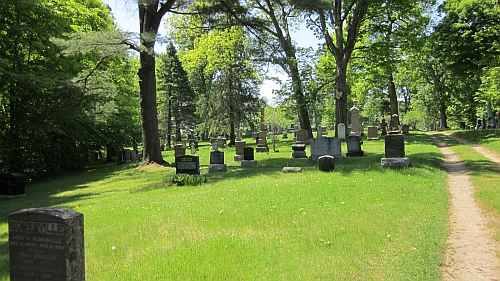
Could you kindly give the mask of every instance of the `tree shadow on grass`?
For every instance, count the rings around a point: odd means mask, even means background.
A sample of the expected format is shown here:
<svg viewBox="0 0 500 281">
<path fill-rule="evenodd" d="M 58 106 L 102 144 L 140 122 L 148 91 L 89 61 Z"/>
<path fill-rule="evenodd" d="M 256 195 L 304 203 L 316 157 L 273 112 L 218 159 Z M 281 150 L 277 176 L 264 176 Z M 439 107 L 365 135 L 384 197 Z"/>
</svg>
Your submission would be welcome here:
<svg viewBox="0 0 500 281">
<path fill-rule="evenodd" d="M 30 182 L 26 183 L 25 188 L 26 196 L 10 199 L 0 199 L 0 225 L 6 225 L 5 231 L 0 232 L 0 276 L 8 276 L 9 272 L 8 227 L 8 214 L 27 208 L 38 208 L 63 206 L 86 197 L 93 196 L 96 194 L 83 192 L 69 196 L 58 196 L 59 193 L 80 189 L 85 189 L 90 183 L 102 180 L 111 177 L 116 173 L 130 168 L 131 165 L 102 165 L 97 168 L 84 171 L 66 173 L 34 182 Z"/>
</svg>

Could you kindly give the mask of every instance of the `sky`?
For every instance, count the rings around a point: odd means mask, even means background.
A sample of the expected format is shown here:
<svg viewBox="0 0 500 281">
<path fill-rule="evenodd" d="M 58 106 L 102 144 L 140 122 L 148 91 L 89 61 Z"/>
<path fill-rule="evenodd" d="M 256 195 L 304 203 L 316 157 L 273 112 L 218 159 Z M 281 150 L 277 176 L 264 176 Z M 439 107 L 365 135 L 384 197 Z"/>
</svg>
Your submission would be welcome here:
<svg viewBox="0 0 500 281">
<path fill-rule="evenodd" d="M 132 0 L 104 0 L 102 1 L 111 8 L 115 21 L 119 28 L 124 31 L 139 33 L 139 22 L 136 1 Z M 314 35 L 312 31 L 307 29 L 304 25 L 296 32 L 291 36 L 296 42 L 299 47 L 310 47 L 317 49 L 318 45 L 320 42 Z M 278 89 L 278 85 L 274 81 L 267 80 L 261 85 L 260 94 L 268 100 L 272 104 L 273 95 L 272 92 L 273 89 Z M 157 43 L 155 48 L 156 52 L 163 52 L 167 47 Z M 283 75 L 272 71 L 269 76 L 275 76 L 281 79 L 287 79 Z M 162 23 L 159 31 L 160 35 L 165 35 L 166 31 Z"/>
</svg>

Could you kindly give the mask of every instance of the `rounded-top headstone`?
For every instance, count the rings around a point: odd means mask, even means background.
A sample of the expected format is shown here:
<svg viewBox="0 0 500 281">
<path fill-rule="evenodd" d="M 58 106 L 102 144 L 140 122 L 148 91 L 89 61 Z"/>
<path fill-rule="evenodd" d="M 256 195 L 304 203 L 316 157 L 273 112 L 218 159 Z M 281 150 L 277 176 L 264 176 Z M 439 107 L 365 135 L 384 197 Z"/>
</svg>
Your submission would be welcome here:
<svg viewBox="0 0 500 281">
<path fill-rule="evenodd" d="M 320 156 L 318 159 L 318 167 L 320 171 L 329 172 L 334 171 L 335 167 L 334 162 L 334 157 L 330 155 L 323 155 L 325 156 Z"/>
</svg>

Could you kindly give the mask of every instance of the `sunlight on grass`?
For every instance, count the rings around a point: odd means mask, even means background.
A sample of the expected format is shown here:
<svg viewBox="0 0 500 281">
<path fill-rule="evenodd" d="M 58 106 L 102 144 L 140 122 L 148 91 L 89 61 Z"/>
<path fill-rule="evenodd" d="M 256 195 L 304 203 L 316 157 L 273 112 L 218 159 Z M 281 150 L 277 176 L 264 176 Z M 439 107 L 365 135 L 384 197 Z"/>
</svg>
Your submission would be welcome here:
<svg viewBox="0 0 500 281">
<path fill-rule="evenodd" d="M 446 173 L 438 167 L 440 157 L 436 147 L 423 141 L 422 135 L 407 137 L 407 154 L 412 160 L 413 168 L 402 170 L 382 170 L 379 163 L 384 151 L 384 141 L 364 142 L 365 157 L 336 160 L 336 171 L 332 173 L 319 172 L 316 164 L 303 159 L 291 159 L 291 142 L 281 142 L 278 146 L 280 153 L 256 154 L 259 166 L 243 170 L 232 158 L 235 148 L 224 149 L 228 173 L 207 174 L 207 182 L 199 186 L 180 187 L 170 184 L 175 169 L 162 167 L 138 168 L 134 165 L 108 167 L 88 173 L 75 174 L 28 185 L 26 197 L 2 202 L 0 233 L 7 233 L 6 216 L 10 212 L 27 207 L 53 206 L 77 210 L 85 215 L 86 272 L 88 280 L 408 280 L 439 280 L 446 233 L 447 208 Z M 8 269 L 8 255 L 1 254 L 0 262 L 0 276 L 6 276 Z M 285 166 L 302 166 L 303 173 L 283 174 L 280 170 Z M 7 248 L 7 236 L 1 235 L 0 247 Z"/>
</svg>

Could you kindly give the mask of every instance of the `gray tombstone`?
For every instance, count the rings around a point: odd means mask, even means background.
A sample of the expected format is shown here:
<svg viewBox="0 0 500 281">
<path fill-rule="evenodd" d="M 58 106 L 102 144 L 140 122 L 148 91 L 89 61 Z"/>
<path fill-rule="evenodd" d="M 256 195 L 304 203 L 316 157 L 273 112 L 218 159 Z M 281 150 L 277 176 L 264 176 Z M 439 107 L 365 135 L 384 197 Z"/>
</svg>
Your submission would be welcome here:
<svg viewBox="0 0 500 281">
<path fill-rule="evenodd" d="M 10 280 L 15 281 L 44 281 L 85 281 L 84 223 L 84 218 L 83 214 L 70 210 L 42 208 L 31 208 L 12 213 L 8 215 L 9 234 Z"/>
<path fill-rule="evenodd" d="M 350 110 L 351 114 L 351 133 L 353 133 L 357 135 L 361 135 L 360 122 L 359 109 L 357 106 L 357 101 L 355 98 L 353 101 L 354 105 L 353 106 Z"/>
<path fill-rule="evenodd" d="M 227 170 L 227 166 L 224 162 L 224 152 L 220 151 L 211 151 L 210 156 L 210 165 L 209 163 L 208 169 L 209 173 L 222 172 L 226 172 Z"/>
<path fill-rule="evenodd" d="M 326 137 L 322 138 L 314 138 L 310 139 L 310 154 L 311 152 L 310 160 L 317 161 L 319 157 L 324 155 L 328 155 L 332 156 L 336 158 L 342 158 L 341 146 L 341 142 L 340 138 L 334 137 Z"/>
<path fill-rule="evenodd" d="M 405 157 L 404 140 L 404 135 L 400 134 L 389 134 L 385 136 L 385 158 L 382 158 L 381 161 L 382 168 L 392 168 L 392 169 L 409 167 L 410 161 L 408 157 Z"/>
<path fill-rule="evenodd" d="M 306 151 L 305 153 L 306 145 L 307 144 L 297 144 L 297 143 L 292 145 L 292 158 L 307 158 Z"/>
<path fill-rule="evenodd" d="M 348 151 L 345 155 L 349 157 L 356 156 L 364 156 L 364 151 L 362 151 L 361 146 L 363 143 L 360 136 L 358 135 L 351 135 L 346 138 L 346 142 Z"/>
<path fill-rule="evenodd" d="M 407 124 L 403 125 L 402 124 L 402 128 L 401 131 L 402 129 L 402 134 L 405 135 L 409 135 L 409 125 Z"/>
<path fill-rule="evenodd" d="M 339 123 L 338 126 L 337 131 L 338 135 L 337 135 L 340 140 L 345 140 L 346 136 L 346 129 L 344 124 L 343 123 Z"/>
<path fill-rule="evenodd" d="M 301 129 L 297 131 L 296 142 L 298 144 L 309 144 L 309 133 L 308 131 L 304 129 Z"/>
<path fill-rule="evenodd" d="M 199 156 L 193 155 L 183 155 L 175 157 L 176 170 L 176 174 L 200 174 L 200 171 Z"/>
<path fill-rule="evenodd" d="M 367 130 L 368 130 L 367 140 L 379 140 L 378 131 L 377 127 L 373 126 L 368 126 Z"/>
</svg>

